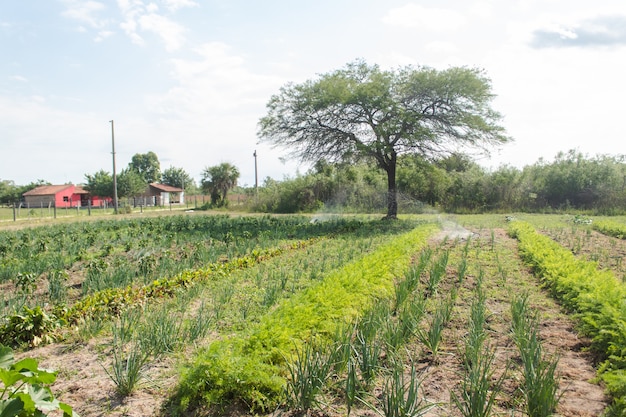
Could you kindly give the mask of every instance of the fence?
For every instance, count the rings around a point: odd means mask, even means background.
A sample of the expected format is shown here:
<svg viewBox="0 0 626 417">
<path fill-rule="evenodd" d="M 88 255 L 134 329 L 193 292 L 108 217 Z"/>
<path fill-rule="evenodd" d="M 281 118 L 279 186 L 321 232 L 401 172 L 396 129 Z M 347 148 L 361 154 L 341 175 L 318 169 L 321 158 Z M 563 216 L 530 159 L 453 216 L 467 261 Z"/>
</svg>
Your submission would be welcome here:
<svg viewBox="0 0 626 417">
<path fill-rule="evenodd" d="M 37 205 L 22 202 L 12 206 L 6 206 L 0 207 L 0 222 L 22 221 L 46 219 L 55 219 L 59 217 L 82 217 L 108 215 L 114 214 L 114 207 L 105 201 L 101 205 L 93 206 L 90 204 L 83 206 L 72 206 L 69 204 L 62 207 L 56 207 L 51 203 L 41 203 Z M 118 203 L 118 207 L 121 213 L 162 211 L 185 210 L 196 209 L 203 206 L 211 201 L 210 196 L 202 195 L 194 195 L 190 196 L 186 196 L 184 204 L 172 203 L 164 205 L 158 205 L 151 204 L 143 199 L 136 198 L 120 199 Z M 245 195 L 241 194 L 228 195 L 229 205 L 235 207 L 244 205 L 247 199 Z"/>
</svg>

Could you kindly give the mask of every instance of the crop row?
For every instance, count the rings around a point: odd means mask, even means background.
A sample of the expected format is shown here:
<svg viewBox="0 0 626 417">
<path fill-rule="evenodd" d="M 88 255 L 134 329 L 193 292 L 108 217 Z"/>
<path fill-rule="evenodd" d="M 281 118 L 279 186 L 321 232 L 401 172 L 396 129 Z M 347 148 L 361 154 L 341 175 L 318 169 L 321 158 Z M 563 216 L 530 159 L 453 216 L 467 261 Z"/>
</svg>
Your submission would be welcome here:
<svg viewBox="0 0 626 417">
<path fill-rule="evenodd" d="M 426 239 L 436 228 L 433 224 L 421 226 L 410 232 L 393 239 L 375 251 L 327 275 L 317 284 L 285 300 L 275 309 L 260 318 L 260 322 L 247 332 L 217 341 L 201 352 L 182 378 L 177 392 L 170 404 L 171 411 L 181 413 L 191 407 L 221 405 L 227 400 L 239 400 L 258 410 L 267 410 L 277 405 L 285 390 L 288 360 L 301 351 L 305 342 L 321 343 L 330 341 L 341 328 L 352 323 L 373 305 L 376 299 L 389 297 L 394 293 L 394 280 L 405 273 L 409 266 L 411 257 L 425 245 Z"/>
<path fill-rule="evenodd" d="M 540 234 L 529 224 L 517 221 L 510 224 L 509 233 L 519 240 L 519 249 L 522 257 L 533 269 L 553 295 L 567 308 L 575 313 L 580 323 L 581 331 L 592 339 L 592 348 L 603 360 L 598 372 L 615 401 L 609 411 L 609 415 L 623 415 L 626 410 L 626 311 L 623 307 L 623 303 L 626 298 L 626 288 L 610 271 L 598 269 L 596 263 L 578 259 L 569 251 L 548 237 Z"/>
<path fill-rule="evenodd" d="M 117 316 L 124 310 L 142 303 L 149 299 L 171 296 L 174 292 L 191 286 L 207 279 L 225 276 L 237 269 L 247 268 L 261 261 L 281 254 L 287 249 L 297 249 L 315 243 L 317 239 L 292 243 L 289 248 L 277 248 L 260 251 L 256 250 L 249 255 L 226 262 L 213 263 L 201 269 L 185 271 L 173 277 L 156 280 L 145 286 L 129 286 L 122 288 L 112 288 L 100 291 L 84 298 L 68 309 L 61 307 L 46 313 L 42 311 L 40 307 L 31 308 L 25 307 L 20 313 L 4 317 L 0 325 L 0 344 L 11 345 L 17 345 L 26 343 L 37 344 L 43 340 L 51 340 L 48 333 L 64 325 L 74 325 L 81 321 L 89 319 Z"/>
<path fill-rule="evenodd" d="M 138 220 L 106 221 L 71 224 L 66 227 L 52 226 L 0 233 L 0 280 L 3 290 L 0 294 L 0 315 L 2 321 L 51 322 L 49 315 L 53 309 L 58 317 L 68 316 L 62 309 L 75 304 L 84 305 L 94 300 L 107 298 L 112 306 L 120 298 L 132 299 L 138 291 L 164 291 L 164 285 L 172 282 L 173 277 L 187 277 L 212 265 L 216 268 L 232 265 L 258 253 L 289 244 L 298 240 L 343 234 L 359 233 L 361 229 L 371 229 L 365 221 L 335 218 L 313 223 L 307 217 L 293 216 L 279 218 L 255 217 L 230 218 L 226 216 L 173 216 L 164 218 L 150 218 Z M 25 323 L 26 333 L 35 333 Z M 154 288 L 154 282 L 161 283 Z"/>
<path fill-rule="evenodd" d="M 626 224 L 613 221 L 604 220 L 600 220 L 593 223 L 593 228 L 603 234 L 614 237 L 620 239 L 626 239 Z"/>
</svg>

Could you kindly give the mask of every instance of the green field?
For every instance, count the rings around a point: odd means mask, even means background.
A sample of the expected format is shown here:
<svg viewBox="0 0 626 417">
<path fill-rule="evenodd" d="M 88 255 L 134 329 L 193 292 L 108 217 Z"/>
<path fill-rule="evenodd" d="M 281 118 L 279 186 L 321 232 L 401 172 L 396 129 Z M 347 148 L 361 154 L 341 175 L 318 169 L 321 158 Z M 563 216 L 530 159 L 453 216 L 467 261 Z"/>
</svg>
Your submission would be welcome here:
<svg viewBox="0 0 626 417">
<path fill-rule="evenodd" d="M 591 219 L 565 215 L 407 215 L 396 221 L 381 221 L 379 216 L 253 216 L 163 212 L 21 221 L 0 224 L 0 341 L 21 355 L 37 358 L 44 367 L 59 370 L 52 391 L 82 415 L 270 415 L 277 410 L 284 415 L 319 413 L 330 416 L 379 414 L 384 416 L 427 415 L 597 415 L 604 410 L 617 416 L 623 409 L 621 349 L 626 350 L 626 335 L 621 327 L 626 321 L 612 299 L 599 297 L 589 271 L 582 277 L 561 276 L 578 270 L 597 271 L 603 282 L 600 288 L 621 295 L 625 273 L 619 260 L 626 252 L 620 234 L 626 218 Z M 541 255 L 542 239 L 547 239 L 564 254 Z M 551 255 L 559 266 L 574 265 L 554 273 Z"/>
</svg>

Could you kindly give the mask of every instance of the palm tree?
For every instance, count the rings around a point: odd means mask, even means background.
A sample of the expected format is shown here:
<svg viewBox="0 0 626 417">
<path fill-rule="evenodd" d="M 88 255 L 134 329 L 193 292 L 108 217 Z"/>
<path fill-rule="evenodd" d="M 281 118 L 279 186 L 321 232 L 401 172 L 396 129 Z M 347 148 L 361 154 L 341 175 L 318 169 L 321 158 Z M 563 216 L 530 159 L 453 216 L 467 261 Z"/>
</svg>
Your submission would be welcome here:
<svg viewBox="0 0 626 417">
<path fill-rule="evenodd" d="M 228 204 L 226 197 L 229 190 L 235 187 L 240 174 L 238 170 L 234 165 L 225 162 L 219 165 L 205 168 L 202 174 L 201 185 L 203 190 L 211 195 L 211 203 L 216 206 L 224 206 Z"/>
</svg>

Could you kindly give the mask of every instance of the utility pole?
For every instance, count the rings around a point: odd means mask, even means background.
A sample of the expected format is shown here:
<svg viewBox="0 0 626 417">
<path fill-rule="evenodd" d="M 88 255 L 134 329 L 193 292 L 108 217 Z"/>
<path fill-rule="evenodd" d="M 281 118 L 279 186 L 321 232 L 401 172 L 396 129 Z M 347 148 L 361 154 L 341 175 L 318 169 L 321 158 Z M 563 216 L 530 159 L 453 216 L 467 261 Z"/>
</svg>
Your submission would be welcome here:
<svg viewBox="0 0 626 417">
<path fill-rule="evenodd" d="M 112 120 L 109 122 L 111 123 L 112 143 L 112 154 L 113 176 L 114 199 L 114 213 L 118 215 L 118 202 L 117 187 L 116 166 L 115 153 L 114 130 L 114 121 Z"/>
<path fill-rule="evenodd" d="M 256 149 L 253 154 L 255 163 L 255 194 L 258 198 L 258 178 L 257 159 L 257 154 Z"/>
</svg>

